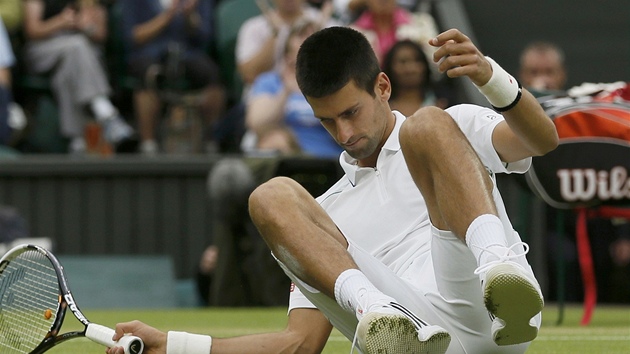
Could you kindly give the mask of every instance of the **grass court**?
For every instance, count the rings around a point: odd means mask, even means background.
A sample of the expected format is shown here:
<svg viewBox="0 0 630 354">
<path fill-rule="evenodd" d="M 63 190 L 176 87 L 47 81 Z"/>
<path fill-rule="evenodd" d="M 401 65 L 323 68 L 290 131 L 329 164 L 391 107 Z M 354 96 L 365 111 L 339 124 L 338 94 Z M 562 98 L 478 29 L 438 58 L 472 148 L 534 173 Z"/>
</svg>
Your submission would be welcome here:
<svg viewBox="0 0 630 354">
<path fill-rule="evenodd" d="M 85 315 L 94 322 L 113 327 L 118 322 L 137 319 L 163 330 L 178 330 L 211 335 L 215 337 L 224 337 L 280 330 L 285 327 L 286 309 L 282 308 L 192 308 L 190 309 L 153 310 L 84 310 Z M 558 318 L 558 308 L 553 305 L 546 306 L 543 315 L 543 325 L 538 337 L 532 344 L 527 353 L 538 354 L 590 353 L 605 354 L 630 354 L 630 306 L 597 306 L 590 325 L 581 327 L 580 322 L 582 314 L 581 304 L 565 306 L 563 324 L 556 325 Z M 49 353 L 71 353 L 100 354 L 104 353 L 104 348 L 84 338 L 66 342 L 52 349 Z M 350 353 L 351 343 L 337 331 L 333 331 L 323 354 Z M 81 329 L 81 326 L 68 311 L 62 333 L 72 329 Z"/>
</svg>

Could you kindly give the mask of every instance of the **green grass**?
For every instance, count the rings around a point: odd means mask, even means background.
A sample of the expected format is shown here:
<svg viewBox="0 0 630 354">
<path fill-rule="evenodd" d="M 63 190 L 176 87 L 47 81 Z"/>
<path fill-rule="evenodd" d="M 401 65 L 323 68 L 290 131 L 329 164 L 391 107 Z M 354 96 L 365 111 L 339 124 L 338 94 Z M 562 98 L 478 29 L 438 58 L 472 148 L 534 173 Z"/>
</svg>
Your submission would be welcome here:
<svg viewBox="0 0 630 354">
<path fill-rule="evenodd" d="M 212 335 L 216 337 L 232 336 L 280 330 L 284 328 L 287 311 L 283 308 L 201 308 L 199 309 L 153 310 L 85 310 L 85 314 L 90 320 L 108 326 L 113 326 L 118 322 L 137 319 L 163 330 L 178 330 Z M 582 314 L 581 306 L 566 306 L 562 326 L 555 325 L 558 318 L 558 308 L 548 305 L 543 312 L 543 325 L 538 337 L 531 345 L 528 353 L 540 354 L 563 353 L 603 353 L 607 354 L 620 353 L 630 353 L 630 307 L 617 307 L 597 306 L 590 325 L 584 326 L 579 325 Z M 103 354 L 103 347 L 82 338 L 69 341 L 53 349 L 49 353 L 68 353 Z M 334 331 L 323 353 L 332 354 L 350 352 L 350 343 L 339 332 Z M 69 313 L 63 331 L 82 328 Z"/>
</svg>

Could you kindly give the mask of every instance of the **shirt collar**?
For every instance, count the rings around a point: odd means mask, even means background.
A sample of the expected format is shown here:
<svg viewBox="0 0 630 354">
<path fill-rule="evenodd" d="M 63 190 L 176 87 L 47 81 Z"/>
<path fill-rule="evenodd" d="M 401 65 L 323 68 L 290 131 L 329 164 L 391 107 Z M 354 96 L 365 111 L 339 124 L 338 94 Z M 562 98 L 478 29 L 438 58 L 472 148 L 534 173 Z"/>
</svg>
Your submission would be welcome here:
<svg viewBox="0 0 630 354">
<path fill-rule="evenodd" d="M 406 117 L 397 111 L 393 111 L 396 120 L 395 125 L 390 135 L 381 150 L 377 162 L 377 168 L 380 166 L 384 159 L 392 155 L 400 150 L 399 134 L 400 128 Z M 340 164 L 351 184 L 355 186 L 358 178 L 362 175 L 361 171 L 366 171 L 373 170 L 373 168 L 367 167 L 359 167 L 357 164 L 357 160 L 352 157 L 345 151 L 343 151 L 340 156 Z"/>
</svg>

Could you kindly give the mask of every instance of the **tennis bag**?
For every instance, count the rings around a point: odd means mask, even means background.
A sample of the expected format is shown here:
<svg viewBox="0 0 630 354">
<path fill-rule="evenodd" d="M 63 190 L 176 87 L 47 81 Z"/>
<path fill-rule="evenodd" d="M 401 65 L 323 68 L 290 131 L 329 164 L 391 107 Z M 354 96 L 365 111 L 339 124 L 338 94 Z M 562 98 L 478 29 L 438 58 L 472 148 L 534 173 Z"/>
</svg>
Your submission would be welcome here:
<svg viewBox="0 0 630 354">
<path fill-rule="evenodd" d="M 576 231 L 576 243 L 584 290 L 584 313 L 581 321 L 581 325 L 587 325 L 590 321 L 597 299 L 597 294 L 595 274 L 587 227 L 588 219 L 597 217 L 604 218 L 624 218 L 630 220 L 630 90 L 627 84 L 621 83 L 615 90 L 588 95 L 554 98 L 541 103 L 556 126 L 560 140 L 559 145 L 555 150 L 543 156 L 533 158 L 531 167 L 526 176 L 530 188 L 548 204 L 559 209 L 572 209 L 577 212 Z"/>
<path fill-rule="evenodd" d="M 556 125 L 560 140 L 559 145 L 555 150 L 545 155 L 533 159 L 532 166 L 526 177 L 531 189 L 551 206 L 561 209 L 570 209 L 608 204 L 630 204 L 630 90 L 627 85 L 620 89 L 604 95 L 553 98 L 542 102 L 543 107 Z"/>
</svg>

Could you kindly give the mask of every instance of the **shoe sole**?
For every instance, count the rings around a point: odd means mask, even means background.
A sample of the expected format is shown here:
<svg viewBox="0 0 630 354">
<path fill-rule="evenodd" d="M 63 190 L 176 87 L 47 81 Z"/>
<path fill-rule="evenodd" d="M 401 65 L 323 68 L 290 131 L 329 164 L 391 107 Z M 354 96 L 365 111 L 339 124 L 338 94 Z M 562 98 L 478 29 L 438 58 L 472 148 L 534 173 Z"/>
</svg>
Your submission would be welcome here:
<svg viewBox="0 0 630 354">
<path fill-rule="evenodd" d="M 429 331 L 426 339 L 423 341 L 418 340 L 418 333 L 415 326 L 410 319 L 402 315 L 392 315 L 376 313 L 368 313 L 359 324 L 359 332 L 364 334 L 364 341 L 359 339 L 359 344 L 364 350 L 366 354 L 442 354 L 446 352 L 450 343 L 450 336 L 448 332 L 436 326 L 431 326 L 425 329 Z"/>
<path fill-rule="evenodd" d="M 529 342 L 535 339 L 538 333 L 538 328 L 530 325 L 530 320 L 541 311 L 544 305 L 543 299 L 536 288 L 526 276 L 519 274 L 521 272 L 514 265 L 503 264 L 490 269 L 486 276 L 487 282 L 484 293 L 484 302 L 487 309 L 490 313 L 504 322 L 504 326 L 497 331 L 493 330 L 495 344 L 502 346 Z"/>
</svg>

